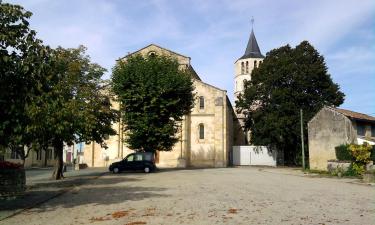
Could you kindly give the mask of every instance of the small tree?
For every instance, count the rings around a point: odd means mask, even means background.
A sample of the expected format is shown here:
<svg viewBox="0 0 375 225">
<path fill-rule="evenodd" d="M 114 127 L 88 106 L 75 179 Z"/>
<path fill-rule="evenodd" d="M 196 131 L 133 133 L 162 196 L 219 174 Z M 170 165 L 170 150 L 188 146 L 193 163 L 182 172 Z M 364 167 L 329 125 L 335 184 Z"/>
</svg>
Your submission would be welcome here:
<svg viewBox="0 0 375 225">
<path fill-rule="evenodd" d="M 303 41 L 294 49 L 287 45 L 273 50 L 269 52 L 261 65 L 253 70 L 252 75 L 252 79 L 245 84 L 245 90 L 236 103 L 237 107 L 246 114 L 246 120 L 245 125 L 247 129 L 251 130 L 251 142 L 256 145 L 268 145 L 284 151 L 285 161 L 292 164 L 298 164 L 300 157 L 300 109 L 303 109 L 304 115 L 304 128 L 307 128 L 306 124 L 324 105 L 337 106 L 343 103 L 344 95 L 339 89 L 338 85 L 332 82 L 323 58 L 307 41 Z M 303 138 L 307 139 L 307 135 Z"/>
<path fill-rule="evenodd" d="M 180 70 L 178 62 L 176 60 L 162 56 L 150 56 L 145 58 L 139 55 L 128 58 L 126 62 L 119 61 L 115 67 L 112 74 L 113 90 L 117 96 L 121 106 L 122 120 L 124 130 L 127 131 L 125 140 L 131 149 L 151 152 L 160 151 L 170 151 L 178 139 L 175 135 L 178 129 L 177 122 L 182 120 L 182 116 L 188 114 L 193 106 L 194 98 L 192 92 L 194 89 L 192 82 L 191 76 L 188 70 Z"/>
</svg>

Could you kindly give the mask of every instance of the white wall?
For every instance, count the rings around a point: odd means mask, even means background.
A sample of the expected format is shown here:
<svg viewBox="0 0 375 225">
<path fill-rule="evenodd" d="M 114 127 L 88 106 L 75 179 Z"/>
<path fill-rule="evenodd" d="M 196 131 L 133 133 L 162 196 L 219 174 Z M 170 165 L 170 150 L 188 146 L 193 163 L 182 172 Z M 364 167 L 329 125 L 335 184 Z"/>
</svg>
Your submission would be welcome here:
<svg viewBox="0 0 375 225">
<path fill-rule="evenodd" d="M 265 146 L 233 146 L 233 165 L 237 166 L 244 165 L 255 165 L 272 166 L 276 166 L 276 161 L 277 155 L 276 151 L 271 151 Z"/>
<path fill-rule="evenodd" d="M 359 145 L 361 145 L 365 142 L 366 142 L 370 145 L 375 145 L 375 142 L 366 140 L 361 138 L 357 138 L 357 141 Z"/>
</svg>

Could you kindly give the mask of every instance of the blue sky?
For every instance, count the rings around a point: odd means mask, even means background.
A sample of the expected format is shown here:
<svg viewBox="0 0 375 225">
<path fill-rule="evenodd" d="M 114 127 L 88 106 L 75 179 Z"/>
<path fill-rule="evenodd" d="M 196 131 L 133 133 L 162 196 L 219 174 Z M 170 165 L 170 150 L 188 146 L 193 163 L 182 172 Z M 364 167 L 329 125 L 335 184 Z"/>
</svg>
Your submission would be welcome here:
<svg viewBox="0 0 375 225">
<path fill-rule="evenodd" d="M 293 47 L 302 41 L 307 40 L 325 57 L 328 68 L 334 82 L 338 83 L 346 96 L 345 102 L 341 107 L 375 116 L 375 0 L 317 0 L 313 1 L 289 0 L 159 0 L 142 1 L 98 0 L 12 0 L 7 2 L 20 4 L 34 14 L 31 20 L 31 27 L 38 32 L 38 37 L 53 47 L 76 47 L 81 44 L 88 46 L 88 53 L 94 62 L 98 63 L 109 70 L 105 78 L 109 78 L 111 69 L 118 58 L 153 43 L 191 57 L 193 66 L 203 81 L 228 91 L 229 98 L 233 100 L 234 61 L 244 53 L 251 28 L 251 16 L 255 18 L 254 31 L 263 54 L 288 43 Z"/>
</svg>

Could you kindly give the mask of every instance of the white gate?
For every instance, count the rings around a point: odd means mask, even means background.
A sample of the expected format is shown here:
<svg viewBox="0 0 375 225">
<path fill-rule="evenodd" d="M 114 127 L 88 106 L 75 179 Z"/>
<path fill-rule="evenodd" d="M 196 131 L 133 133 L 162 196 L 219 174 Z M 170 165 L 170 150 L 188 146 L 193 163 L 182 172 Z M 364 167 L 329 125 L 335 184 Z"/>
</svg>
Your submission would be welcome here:
<svg viewBox="0 0 375 225">
<path fill-rule="evenodd" d="M 271 151 L 268 147 L 264 146 L 233 146 L 233 165 L 237 166 L 250 165 L 276 166 L 277 151 Z"/>
</svg>

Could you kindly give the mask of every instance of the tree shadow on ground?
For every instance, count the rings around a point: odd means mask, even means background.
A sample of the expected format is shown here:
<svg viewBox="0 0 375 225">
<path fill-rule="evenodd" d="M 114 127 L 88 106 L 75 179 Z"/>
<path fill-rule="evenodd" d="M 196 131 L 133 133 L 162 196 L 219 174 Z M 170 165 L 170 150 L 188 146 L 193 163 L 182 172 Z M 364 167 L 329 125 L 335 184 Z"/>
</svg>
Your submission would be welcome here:
<svg viewBox="0 0 375 225">
<path fill-rule="evenodd" d="M 92 176 L 86 175 L 84 176 L 67 178 L 60 180 L 41 182 L 29 185 L 27 189 L 31 190 L 49 188 L 65 188 L 83 185 L 84 184 L 89 180 L 91 181 L 89 182 L 95 182 L 95 184 L 100 185 L 105 184 L 109 185 L 118 183 L 123 182 L 133 182 L 142 180 L 139 178 L 117 177 L 114 177 L 110 179 L 97 179 L 96 180 L 97 176 Z"/>
<path fill-rule="evenodd" d="M 106 174 L 98 179 L 93 176 L 82 176 L 53 182 L 39 183 L 35 184 L 28 188 L 24 196 L 13 200 L 0 201 L 0 211 L 15 211 L 25 209 L 33 208 L 32 211 L 41 212 L 54 210 L 57 208 L 70 208 L 85 205 L 103 205 L 121 203 L 128 201 L 138 201 L 143 199 L 156 197 L 157 198 L 166 197 L 167 195 L 158 193 L 166 190 L 165 188 L 153 187 L 146 187 L 130 186 L 129 183 L 134 184 L 134 182 L 141 181 L 142 177 L 132 177 L 127 174 L 118 174 L 114 175 Z M 0 214 L 0 220 L 3 218 Z"/>
<path fill-rule="evenodd" d="M 40 212 L 53 211 L 60 208 L 72 208 L 80 206 L 86 205 L 90 207 L 98 205 L 108 205 L 129 202 L 129 203 L 135 201 L 140 201 L 149 198 L 163 198 L 169 195 L 158 193 L 166 190 L 166 188 L 152 187 L 130 186 L 103 186 L 99 187 L 95 186 L 87 186 L 71 191 L 58 198 L 52 200 L 33 208 L 32 212 Z"/>
</svg>

